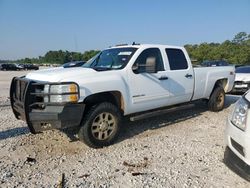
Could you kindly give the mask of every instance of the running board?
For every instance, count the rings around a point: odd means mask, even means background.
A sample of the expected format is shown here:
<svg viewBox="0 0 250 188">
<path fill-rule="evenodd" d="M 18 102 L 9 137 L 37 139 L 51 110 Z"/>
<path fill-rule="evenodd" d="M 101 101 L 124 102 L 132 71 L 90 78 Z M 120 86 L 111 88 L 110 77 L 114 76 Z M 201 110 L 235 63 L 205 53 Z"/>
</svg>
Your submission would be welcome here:
<svg viewBox="0 0 250 188">
<path fill-rule="evenodd" d="M 179 110 L 182 110 L 194 107 L 196 105 L 194 104 L 186 104 L 188 105 L 176 106 L 166 109 L 164 109 L 148 112 L 146 112 L 142 114 L 137 115 L 130 117 L 130 121 L 135 121 L 143 119 L 152 117 L 160 115 L 167 113 L 172 112 Z"/>
</svg>

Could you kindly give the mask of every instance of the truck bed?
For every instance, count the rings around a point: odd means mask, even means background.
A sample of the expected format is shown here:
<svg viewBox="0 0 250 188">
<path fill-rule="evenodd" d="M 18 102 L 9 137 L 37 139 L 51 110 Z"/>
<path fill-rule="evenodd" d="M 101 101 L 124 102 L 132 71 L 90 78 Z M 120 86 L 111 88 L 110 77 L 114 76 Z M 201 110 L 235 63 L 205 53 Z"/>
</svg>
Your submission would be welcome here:
<svg viewBox="0 0 250 188">
<path fill-rule="evenodd" d="M 211 92 L 216 81 L 217 80 L 221 78 L 221 79 L 225 78 L 225 77 L 229 79 L 224 79 L 224 87 L 225 93 L 230 92 L 232 89 L 234 81 L 235 73 L 235 67 L 233 66 L 218 66 L 214 67 L 194 67 L 195 81 L 194 86 L 194 94 L 192 100 L 196 100 L 202 98 L 206 98 L 208 99 Z"/>
</svg>

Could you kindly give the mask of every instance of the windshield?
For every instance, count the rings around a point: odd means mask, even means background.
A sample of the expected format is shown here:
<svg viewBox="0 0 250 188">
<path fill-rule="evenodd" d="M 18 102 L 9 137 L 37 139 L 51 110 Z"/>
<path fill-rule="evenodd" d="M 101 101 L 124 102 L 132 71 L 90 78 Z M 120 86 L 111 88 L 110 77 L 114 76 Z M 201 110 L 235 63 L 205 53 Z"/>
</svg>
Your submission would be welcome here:
<svg viewBox="0 0 250 188">
<path fill-rule="evenodd" d="M 236 68 L 235 73 L 250 73 L 250 66 L 246 66 L 248 67 L 240 67 Z"/>
<path fill-rule="evenodd" d="M 135 52 L 136 52 L 137 48 L 127 47 L 129 48 L 118 48 L 108 49 L 103 51 L 99 53 L 84 64 L 82 67 L 91 68 L 92 68 L 99 71 L 106 70 L 121 69 L 125 67 Z"/>
</svg>

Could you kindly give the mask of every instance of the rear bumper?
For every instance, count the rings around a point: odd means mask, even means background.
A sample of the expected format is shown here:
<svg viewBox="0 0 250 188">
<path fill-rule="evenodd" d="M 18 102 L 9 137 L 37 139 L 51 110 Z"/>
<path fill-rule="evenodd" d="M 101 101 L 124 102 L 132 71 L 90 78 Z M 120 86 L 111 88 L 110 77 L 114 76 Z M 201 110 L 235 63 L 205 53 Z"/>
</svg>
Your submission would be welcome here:
<svg viewBox="0 0 250 188">
<path fill-rule="evenodd" d="M 231 92 L 232 93 L 244 93 L 250 89 L 250 82 L 236 81 L 235 80 L 233 88 Z"/>
<path fill-rule="evenodd" d="M 62 104 L 44 103 L 39 95 L 34 94 L 42 87 L 42 84 L 23 78 L 13 78 L 11 83 L 10 92 L 11 106 L 14 114 L 17 119 L 25 120 L 29 128 L 32 133 L 36 133 L 51 129 L 60 129 L 79 126 L 84 113 L 85 105 L 82 103 L 66 103 Z"/>
<path fill-rule="evenodd" d="M 231 91 L 230 93 L 244 93 L 248 91 L 249 89 L 249 87 L 245 88 L 236 88 L 234 87 Z"/>
</svg>

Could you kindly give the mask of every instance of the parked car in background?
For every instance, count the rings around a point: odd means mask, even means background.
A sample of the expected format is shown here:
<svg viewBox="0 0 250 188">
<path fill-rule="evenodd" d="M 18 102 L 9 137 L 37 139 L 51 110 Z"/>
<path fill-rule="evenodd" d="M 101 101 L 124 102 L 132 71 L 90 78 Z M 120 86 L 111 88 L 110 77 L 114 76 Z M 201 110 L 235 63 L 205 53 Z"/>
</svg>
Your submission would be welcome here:
<svg viewBox="0 0 250 188">
<path fill-rule="evenodd" d="M 233 113 L 229 116 L 225 132 L 225 139 L 227 147 L 224 156 L 224 161 L 230 169 L 231 169 L 244 178 L 250 181 L 250 118 L 247 117 L 250 115 L 250 92 L 248 92 L 239 99 L 235 105 Z"/>
<path fill-rule="evenodd" d="M 23 68 L 26 70 L 39 70 L 39 66 L 32 64 L 23 64 Z"/>
<path fill-rule="evenodd" d="M 85 62 L 83 61 L 71 61 L 73 62 L 69 62 L 62 65 L 63 68 L 79 67 L 83 65 L 84 65 Z"/>
<path fill-rule="evenodd" d="M 17 71 L 22 70 L 22 67 L 18 66 L 17 64 L 11 63 L 2 63 L 4 64 L 0 64 L 0 70 L 6 71 L 9 70 L 16 70 L 14 71 L 19 70 Z"/>
<path fill-rule="evenodd" d="M 216 66 L 229 66 L 229 63 L 225 61 L 221 60 L 218 60 L 214 61 L 203 61 L 201 64 L 201 66 L 207 67 Z"/>
<path fill-rule="evenodd" d="M 24 68 L 23 64 L 14 64 L 19 68 L 21 69 L 19 70 L 23 70 Z"/>
<path fill-rule="evenodd" d="M 250 90 L 250 66 L 240 66 L 235 69 L 235 73 L 236 73 L 234 85 L 232 92 L 233 93 L 242 93 L 246 92 L 249 88 Z"/>
<path fill-rule="evenodd" d="M 243 64 L 236 64 L 235 67 L 236 68 L 241 67 L 246 65 Z"/>
</svg>

